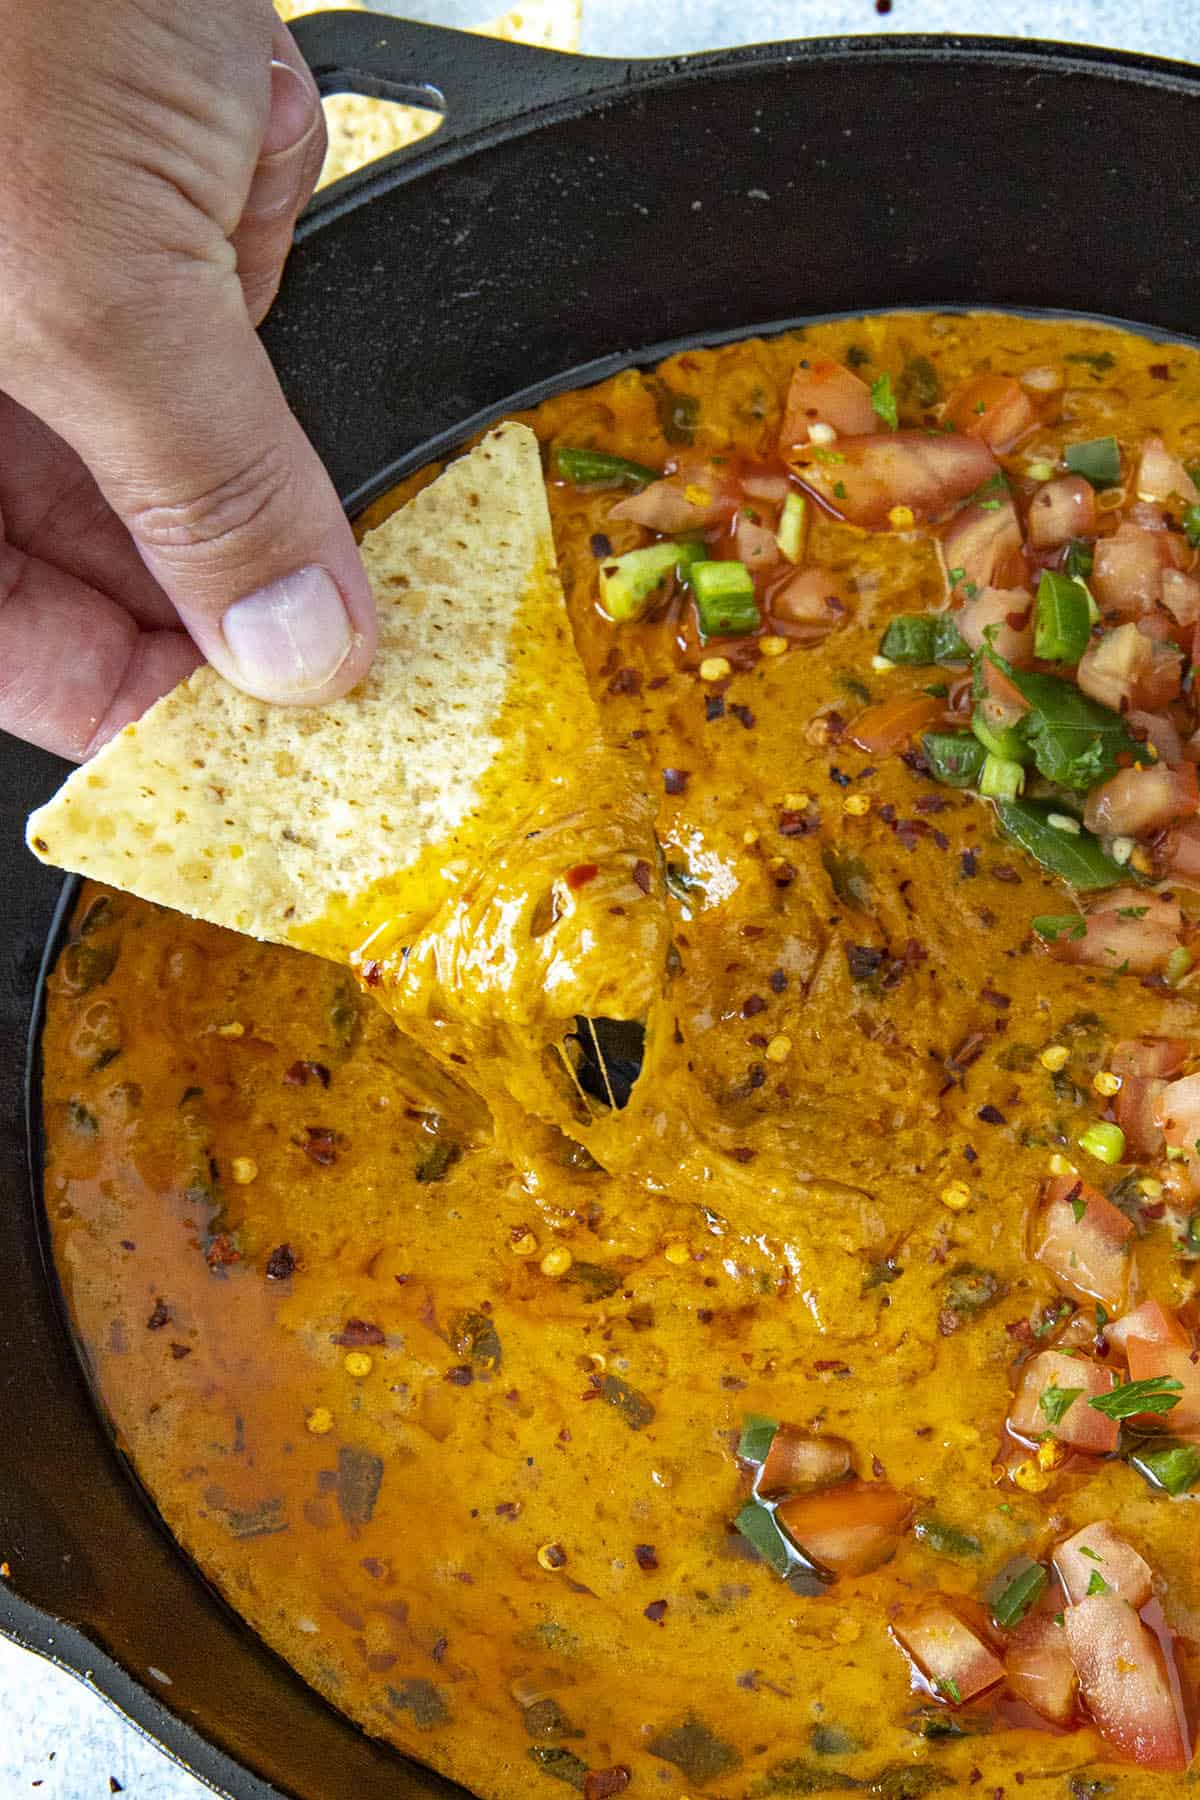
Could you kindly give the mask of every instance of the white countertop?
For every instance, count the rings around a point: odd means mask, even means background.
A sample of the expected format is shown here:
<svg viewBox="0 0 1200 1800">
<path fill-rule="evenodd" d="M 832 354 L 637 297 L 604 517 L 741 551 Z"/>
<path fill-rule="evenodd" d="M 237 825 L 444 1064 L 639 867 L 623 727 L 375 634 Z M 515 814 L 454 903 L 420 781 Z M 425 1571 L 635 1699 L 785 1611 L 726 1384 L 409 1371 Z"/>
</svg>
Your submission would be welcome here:
<svg viewBox="0 0 1200 1800">
<path fill-rule="evenodd" d="M 36 1793 L 38 1800 L 107 1800 L 121 1790 L 133 1800 L 205 1800 L 211 1790 L 186 1773 L 72 1677 L 0 1638 L 0 1797 Z M 1195 53 L 1194 11 L 1174 0 L 1010 0 L 1001 14 L 984 15 L 977 0 L 891 0 L 891 12 L 881 17 L 873 0 L 763 0 L 753 11 L 753 40 L 881 31 L 979 33 L 996 26 L 1006 34 L 1100 44 L 1187 60 Z M 678 0 L 670 8 L 645 5 L 645 0 L 584 0 L 584 50 L 598 54 L 655 56 L 747 42 L 747 7 L 738 0 Z M 412 12 L 435 22 L 453 23 L 494 10 L 426 0 Z M 382 0 L 385 10 L 403 10 Z"/>
</svg>

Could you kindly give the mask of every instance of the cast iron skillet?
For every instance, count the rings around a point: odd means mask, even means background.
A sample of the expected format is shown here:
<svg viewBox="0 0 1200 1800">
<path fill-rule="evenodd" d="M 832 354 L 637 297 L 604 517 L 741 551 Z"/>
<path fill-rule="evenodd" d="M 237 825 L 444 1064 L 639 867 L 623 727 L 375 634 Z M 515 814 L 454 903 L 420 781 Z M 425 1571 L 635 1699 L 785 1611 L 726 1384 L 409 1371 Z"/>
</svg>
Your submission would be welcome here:
<svg viewBox="0 0 1200 1800">
<path fill-rule="evenodd" d="M 887 38 L 810 41 L 648 64 L 564 58 L 383 18 L 341 12 L 303 20 L 297 33 L 325 89 L 347 87 L 435 106 L 447 120 L 432 142 L 336 189 L 310 212 L 265 337 L 291 399 L 351 508 L 521 395 L 598 376 L 672 341 L 739 334 L 776 321 L 857 308 L 951 303 L 1080 310 L 1183 333 L 1200 317 L 1200 210 L 1190 177 L 1200 146 L 1200 74 L 1146 58 L 1000 41 Z M 171 1545 L 114 1454 L 61 1321 L 43 1259 L 23 1118 L 26 1049 L 40 966 L 60 883 L 20 848 L 23 817 L 62 774 L 50 757 L 7 743 L 0 796 L 0 1261 L 6 1281 L 0 1328 L 3 1447 L 0 1464 L 0 1629 L 76 1669 L 202 1777 L 243 1800 L 404 1800 L 459 1791 L 366 1739 L 313 1695 L 233 1618 Z"/>
</svg>

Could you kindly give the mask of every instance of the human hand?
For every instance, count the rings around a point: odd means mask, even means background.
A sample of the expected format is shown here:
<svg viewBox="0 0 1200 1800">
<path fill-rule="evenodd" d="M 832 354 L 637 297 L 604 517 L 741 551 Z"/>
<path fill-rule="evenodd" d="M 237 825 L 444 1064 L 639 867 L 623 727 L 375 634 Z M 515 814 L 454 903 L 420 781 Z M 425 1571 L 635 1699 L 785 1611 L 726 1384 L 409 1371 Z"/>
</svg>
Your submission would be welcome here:
<svg viewBox="0 0 1200 1800">
<path fill-rule="evenodd" d="M 80 761 L 207 657 L 231 681 L 268 701 L 317 702 L 342 694 L 366 673 L 375 647 L 375 609 L 353 538 L 329 478 L 287 406 L 255 329 L 275 296 L 297 215 L 315 187 L 326 144 L 318 93 L 289 33 L 261 0 L 0 0 L 0 469 L 0 728 Z"/>
</svg>

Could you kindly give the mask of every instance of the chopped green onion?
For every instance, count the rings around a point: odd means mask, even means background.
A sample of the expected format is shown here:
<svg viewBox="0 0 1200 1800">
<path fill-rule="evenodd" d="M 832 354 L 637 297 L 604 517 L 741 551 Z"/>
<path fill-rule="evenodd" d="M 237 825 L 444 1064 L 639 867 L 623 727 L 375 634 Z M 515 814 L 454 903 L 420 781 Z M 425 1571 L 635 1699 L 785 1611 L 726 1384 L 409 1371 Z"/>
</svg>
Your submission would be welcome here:
<svg viewBox="0 0 1200 1800">
<path fill-rule="evenodd" d="M 1200 1212 L 1193 1212 L 1187 1220 L 1180 1243 L 1181 1253 L 1189 1257 L 1200 1257 Z"/>
<path fill-rule="evenodd" d="M 780 1576 L 787 1575 L 794 1560 L 792 1549 L 775 1519 L 774 1512 L 757 1500 L 752 1499 L 741 1508 L 734 1521 L 736 1530 L 752 1545 L 762 1559 Z"/>
<path fill-rule="evenodd" d="M 755 598 L 753 580 L 745 565 L 736 561 L 697 561 L 690 566 L 689 577 L 696 600 L 702 638 L 707 639 L 717 636 L 739 635 L 757 630 L 762 623 Z"/>
<path fill-rule="evenodd" d="M 1085 1391 L 1080 1387 L 1061 1387 L 1051 1384 L 1039 1396 L 1039 1406 L 1051 1426 L 1057 1425 L 1075 1401 Z"/>
<path fill-rule="evenodd" d="M 974 1557 L 982 1554 L 982 1546 L 976 1538 L 932 1518 L 917 1518 L 913 1526 L 914 1534 L 938 1554 L 959 1557 Z"/>
<path fill-rule="evenodd" d="M 776 539 L 781 552 L 794 565 L 802 560 L 806 536 L 807 514 L 807 502 L 803 496 L 793 492 L 785 498 Z"/>
<path fill-rule="evenodd" d="M 1094 562 L 1094 553 L 1092 547 L 1084 539 L 1072 539 L 1069 544 L 1064 562 L 1064 573 L 1071 579 L 1085 581 L 1091 576 Z"/>
<path fill-rule="evenodd" d="M 947 1698 L 954 1704 L 961 1704 L 961 1691 L 956 1680 L 950 1677 L 943 1677 L 936 1680 L 934 1685 L 937 1692 Z"/>
<path fill-rule="evenodd" d="M 970 656 L 969 648 L 961 638 L 954 614 L 947 612 L 896 616 L 891 620 L 879 645 L 879 652 L 894 663 L 921 665 L 951 662 L 966 662 Z"/>
<path fill-rule="evenodd" d="M 1099 1594 L 1106 1594 L 1112 1591 L 1110 1585 L 1097 1569 L 1091 1572 L 1088 1586 L 1086 1591 L 1088 1596 Z"/>
<path fill-rule="evenodd" d="M 1130 1454 L 1129 1461 L 1149 1482 L 1175 1497 L 1189 1490 L 1200 1477 L 1200 1450 L 1193 1444 L 1173 1443 L 1152 1448 L 1140 1448 Z"/>
<path fill-rule="evenodd" d="M 659 479 L 659 472 L 647 466 L 612 454 L 586 448 L 560 448 L 555 451 L 555 466 L 558 474 L 578 487 L 601 489 L 628 487 L 640 488 Z"/>
<path fill-rule="evenodd" d="M 1191 970 L 1194 960 L 1192 952 L 1183 946 L 1177 946 L 1170 954 L 1166 963 L 1164 973 L 1167 983 L 1172 986 L 1178 985 Z"/>
<path fill-rule="evenodd" d="M 977 786 L 987 754 L 985 748 L 972 733 L 938 733 L 930 732 L 923 735 L 921 742 L 924 755 L 934 779 L 958 789 Z"/>
<path fill-rule="evenodd" d="M 1125 1152 L 1125 1134 L 1118 1125 L 1097 1120 L 1077 1140 L 1080 1148 L 1097 1160 L 1109 1165 L 1115 1165 L 1122 1162 Z"/>
<path fill-rule="evenodd" d="M 1080 941 L 1086 934 L 1086 919 L 1080 914 L 1065 915 L 1042 915 L 1033 917 L 1031 924 L 1034 933 L 1045 942 L 1054 943 L 1064 938 L 1068 941 Z"/>
<path fill-rule="evenodd" d="M 1031 1606 L 1039 1600 L 1048 1583 L 1048 1570 L 1040 1563 L 1031 1562 L 1008 1580 L 992 1602 L 992 1612 L 997 1625 L 1006 1630 L 1011 1630 L 1019 1623 Z"/>
<path fill-rule="evenodd" d="M 1123 879 L 1122 870 L 1105 852 L 1098 839 L 1086 831 L 1072 835 L 1055 828 L 1050 822 L 1051 814 L 1044 804 L 1023 799 L 1017 801 L 996 803 L 998 820 L 1004 832 L 1041 866 L 1064 880 L 1077 891 L 1092 891 L 1115 885 Z"/>
<path fill-rule="evenodd" d="M 1102 488 L 1117 483 L 1121 475 L 1120 451 L 1115 437 L 1108 436 L 1068 446 L 1064 452 L 1063 460 L 1066 469 L 1083 476 L 1095 487 Z"/>
<path fill-rule="evenodd" d="M 1046 570 L 1040 578 L 1035 605 L 1035 655 L 1039 660 L 1078 663 L 1088 646 L 1091 626 L 1087 591 L 1083 584 L 1064 575 Z"/>
<path fill-rule="evenodd" d="M 763 1415 L 749 1414 L 744 1416 L 741 1434 L 737 1449 L 738 1458 L 748 1462 L 764 1463 L 779 1427 L 778 1421 Z"/>
<path fill-rule="evenodd" d="M 1016 800 L 1024 790 L 1025 771 L 1020 763 L 990 753 L 986 756 L 979 782 L 979 791 L 986 799 Z"/>
<path fill-rule="evenodd" d="M 1183 528 L 1189 544 L 1195 547 L 1200 547 L 1200 504 L 1193 503 L 1185 509 L 1182 520 Z"/>
<path fill-rule="evenodd" d="M 1114 1389 L 1109 1393 L 1093 1397 L 1088 1401 L 1088 1405 L 1113 1421 L 1128 1419 L 1140 1413 L 1165 1414 L 1178 1404 L 1183 1384 L 1173 1377 L 1154 1376 L 1141 1380 L 1128 1382 Z"/>
<path fill-rule="evenodd" d="M 890 374 L 884 371 L 872 384 L 870 391 L 872 407 L 879 418 L 892 430 L 896 430 L 898 426 L 897 402 L 893 392 Z"/>
<path fill-rule="evenodd" d="M 1051 480 L 1055 472 L 1055 464 L 1045 459 L 1039 459 L 1028 463 L 1026 470 L 1027 476 L 1034 481 L 1045 482 Z"/>
<path fill-rule="evenodd" d="M 971 723 L 972 732 L 991 757 L 1013 762 L 1020 762 L 1030 760 L 1029 748 L 1017 725 L 998 730 L 994 729 L 988 722 L 981 706 L 977 705 L 973 713 Z"/>
<path fill-rule="evenodd" d="M 600 603 L 610 619 L 617 623 L 625 623 L 637 619 L 647 610 L 656 594 L 672 574 L 688 565 L 694 554 L 694 546 L 663 541 L 602 561 L 599 572 Z"/>
</svg>

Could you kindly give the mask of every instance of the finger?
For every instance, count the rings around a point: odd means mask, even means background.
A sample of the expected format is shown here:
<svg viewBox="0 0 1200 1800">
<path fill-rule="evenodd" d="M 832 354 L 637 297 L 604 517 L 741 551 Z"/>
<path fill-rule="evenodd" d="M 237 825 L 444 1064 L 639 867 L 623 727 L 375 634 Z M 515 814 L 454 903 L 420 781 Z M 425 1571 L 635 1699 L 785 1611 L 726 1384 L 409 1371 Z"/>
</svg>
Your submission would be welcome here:
<svg viewBox="0 0 1200 1800">
<path fill-rule="evenodd" d="M 312 194 L 325 156 L 326 127 L 317 89 L 285 27 L 278 27 L 288 46 L 278 44 L 271 72 L 271 109 L 261 151 L 240 223 L 232 238 L 247 307 L 256 325 L 264 317 L 277 292 L 298 215 Z"/>
<path fill-rule="evenodd" d="M 35 372 L 39 390 L 30 403 L 77 451 L 131 534 L 139 553 L 206 656 L 229 679 L 263 700 L 316 703 L 346 692 L 368 668 L 375 643 L 375 609 L 357 548 L 329 477 L 289 409 L 251 322 L 230 260 L 211 254 L 156 260 L 153 283 L 110 306 L 106 341 Z"/>
<path fill-rule="evenodd" d="M 126 528 L 111 510 L 88 471 L 65 442 L 14 401 L 0 393 L 0 538 L 113 597 L 143 627 L 179 628 L 176 612 L 138 555 Z"/>
<path fill-rule="evenodd" d="M 80 762 L 192 671 L 201 658 L 183 631 L 140 631 L 130 614 L 102 593 L 6 545 L 0 544 L 0 728 L 60 755 Z"/>
</svg>

